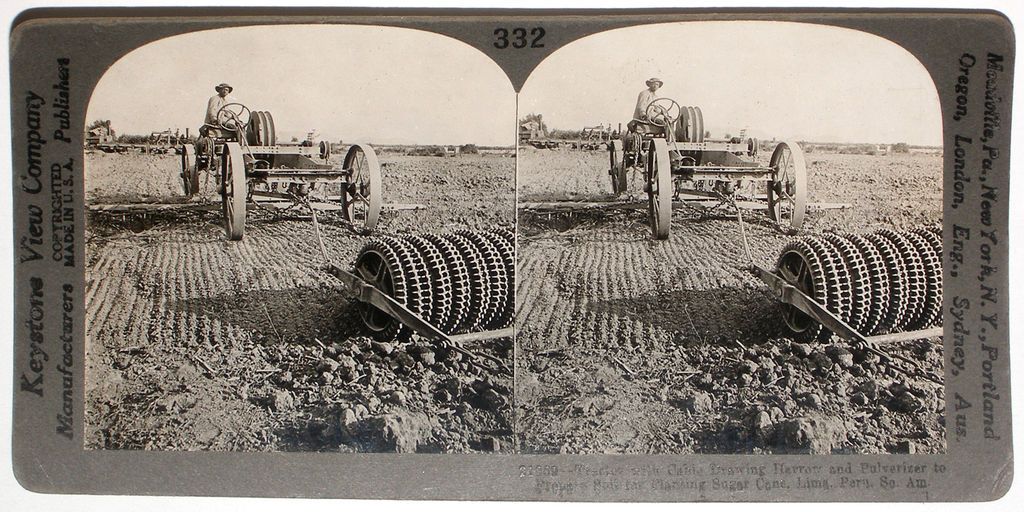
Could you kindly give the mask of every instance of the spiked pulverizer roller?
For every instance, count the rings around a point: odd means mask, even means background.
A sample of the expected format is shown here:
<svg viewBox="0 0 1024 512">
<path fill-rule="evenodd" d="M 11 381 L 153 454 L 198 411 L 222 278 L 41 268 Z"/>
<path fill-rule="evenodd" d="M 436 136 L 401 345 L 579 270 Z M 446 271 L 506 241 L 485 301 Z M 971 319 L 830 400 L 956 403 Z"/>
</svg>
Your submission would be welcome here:
<svg viewBox="0 0 1024 512">
<path fill-rule="evenodd" d="M 834 233 L 797 239 L 784 246 L 773 273 L 756 266 L 757 274 L 786 305 L 785 322 L 795 332 L 810 338 L 828 339 L 833 333 L 856 343 L 874 343 L 941 336 L 942 304 L 942 238 L 940 228 L 901 231 L 884 229 L 865 235 Z"/>
<path fill-rule="evenodd" d="M 458 342 L 511 336 L 515 304 L 515 244 L 513 232 L 506 228 L 484 231 L 457 231 L 452 233 L 379 237 L 366 244 L 357 257 L 352 272 L 331 266 L 330 271 L 357 292 L 361 318 L 372 336 L 378 340 L 407 339 L 414 333 L 429 339 Z"/>
</svg>

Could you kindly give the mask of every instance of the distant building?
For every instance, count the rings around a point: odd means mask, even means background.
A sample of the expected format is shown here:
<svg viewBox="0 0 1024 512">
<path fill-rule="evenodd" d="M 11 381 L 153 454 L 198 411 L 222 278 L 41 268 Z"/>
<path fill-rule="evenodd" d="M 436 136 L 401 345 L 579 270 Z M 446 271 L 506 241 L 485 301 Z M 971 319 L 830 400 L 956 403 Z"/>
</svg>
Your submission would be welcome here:
<svg viewBox="0 0 1024 512">
<path fill-rule="evenodd" d="M 87 131 L 85 139 L 86 146 L 95 146 L 99 144 L 105 144 L 114 142 L 115 135 L 113 130 L 104 126 L 98 126 Z"/>
<path fill-rule="evenodd" d="M 531 120 L 521 124 L 519 131 L 519 136 L 521 141 L 543 138 L 544 135 L 539 122 Z"/>
</svg>

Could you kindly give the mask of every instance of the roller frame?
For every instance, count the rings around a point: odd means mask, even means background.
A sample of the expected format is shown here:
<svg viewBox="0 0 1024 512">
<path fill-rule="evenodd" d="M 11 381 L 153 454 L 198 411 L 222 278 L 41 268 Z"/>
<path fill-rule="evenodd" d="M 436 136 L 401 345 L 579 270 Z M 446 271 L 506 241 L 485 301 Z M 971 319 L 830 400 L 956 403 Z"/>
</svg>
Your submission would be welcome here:
<svg viewBox="0 0 1024 512">
<path fill-rule="evenodd" d="M 417 334 L 428 339 L 449 344 L 459 344 L 467 342 L 499 338 L 512 337 L 515 328 L 509 327 L 495 330 L 474 332 L 464 334 L 450 335 L 445 334 L 441 330 L 371 284 L 365 281 L 358 276 L 335 265 L 329 265 L 326 270 L 341 281 L 354 292 L 357 300 L 377 308 L 409 328 Z"/>
<path fill-rule="evenodd" d="M 844 339 L 857 344 L 878 345 L 900 341 L 920 339 L 943 336 L 943 327 L 935 327 L 926 329 L 871 336 L 865 336 L 849 325 L 799 289 L 789 283 L 780 276 L 759 266 L 754 265 L 754 274 L 770 288 L 779 301 L 793 306 L 819 323 L 825 328 Z"/>
</svg>

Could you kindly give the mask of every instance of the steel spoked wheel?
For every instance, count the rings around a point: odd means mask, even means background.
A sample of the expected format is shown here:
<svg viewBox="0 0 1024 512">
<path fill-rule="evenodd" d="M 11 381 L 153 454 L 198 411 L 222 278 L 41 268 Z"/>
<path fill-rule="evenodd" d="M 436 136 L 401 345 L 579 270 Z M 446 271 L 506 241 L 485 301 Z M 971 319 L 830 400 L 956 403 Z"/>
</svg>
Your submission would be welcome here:
<svg viewBox="0 0 1024 512">
<path fill-rule="evenodd" d="M 387 295 L 401 302 L 404 298 L 396 295 L 395 277 L 388 263 L 387 259 L 380 251 L 373 249 L 363 251 L 357 259 L 355 266 L 355 272 L 365 281 Z M 395 319 L 379 309 L 367 303 L 359 302 L 357 308 L 363 322 L 373 337 L 377 339 L 390 340 L 394 338 L 400 327 Z M 397 295 L 405 295 L 401 293 Z"/>
<path fill-rule="evenodd" d="M 610 145 L 609 149 L 610 161 L 610 171 L 613 193 L 620 194 L 626 191 L 627 187 L 626 171 L 624 163 L 624 155 L 623 144 L 621 140 L 613 140 Z"/>
<path fill-rule="evenodd" d="M 666 140 L 653 138 L 647 160 L 647 178 L 649 202 L 649 218 L 653 236 L 658 240 L 663 240 L 669 237 L 672 209 L 672 197 L 673 193 L 670 158 Z"/>
<path fill-rule="evenodd" d="M 227 142 L 224 147 L 221 164 L 222 179 L 221 184 L 222 207 L 226 235 L 231 240 L 242 240 L 244 233 L 246 212 L 247 186 L 244 163 L 241 147 L 237 142 Z"/>
<path fill-rule="evenodd" d="M 382 204 L 381 177 L 380 166 L 375 151 L 367 144 L 354 144 L 347 153 L 344 162 L 344 169 L 349 172 L 349 181 L 344 191 L 343 210 L 346 220 L 352 223 L 355 228 L 366 231 L 373 230 L 377 224 Z"/>
<path fill-rule="evenodd" d="M 197 159 L 195 148 L 190 144 L 186 144 L 182 146 L 181 155 L 181 175 L 183 183 L 183 189 L 184 193 L 187 197 L 191 197 L 197 193 L 199 188 L 198 170 L 196 164 Z"/>
<path fill-rule="evenodd" d="M 770 218 L 786 230 L 798 230 L 802 225 L 806 207 L 807 190 L 806 169 L 803 153 L 795 142 L 780 142 L 774 151 L 769 164 L 772 169 L 772 179 L 768 182 L 767 195 Z"/>
<path fill-rule="evenodd" d="M 777 267 L 778 274 L 788 283 L 801 291 L 807 296 L 816 298 L 812 266 L 802 253 L 797 250 L 786 250 L 780 258 Z M 818 324 L 794 305 L 784 304 L 784 320 L 787 326 L 795 333 L 805 333 Z"/>
</svg>

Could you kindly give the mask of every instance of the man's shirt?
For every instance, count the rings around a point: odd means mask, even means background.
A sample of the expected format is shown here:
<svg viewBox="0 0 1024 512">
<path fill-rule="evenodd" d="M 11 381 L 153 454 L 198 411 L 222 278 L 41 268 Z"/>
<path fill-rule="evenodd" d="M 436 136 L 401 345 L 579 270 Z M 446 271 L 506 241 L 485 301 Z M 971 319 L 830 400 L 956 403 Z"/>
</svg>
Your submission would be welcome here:
<svg viewBox="0 0 1024 512">
<path fill-rule="evenodd" d="M 647 108 L 652 102 L 658 98 L 657 93 L 653 92 L 649 89 L 644 89 L 638 96 L 636 107 L 633 117 L 635 119 L 644 119 Z"/>
<path fill-rule="evenodd" d="M 234 97 L 229 95 L 225 97 L 221 97 L 219 94 L 210 98 L 208 105 L 204 123 L 212 125 L 218 125 L 217 114 L 224 105 L 231 103 L 236 103 L 238 102 Z"/>
</svg>

